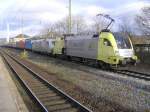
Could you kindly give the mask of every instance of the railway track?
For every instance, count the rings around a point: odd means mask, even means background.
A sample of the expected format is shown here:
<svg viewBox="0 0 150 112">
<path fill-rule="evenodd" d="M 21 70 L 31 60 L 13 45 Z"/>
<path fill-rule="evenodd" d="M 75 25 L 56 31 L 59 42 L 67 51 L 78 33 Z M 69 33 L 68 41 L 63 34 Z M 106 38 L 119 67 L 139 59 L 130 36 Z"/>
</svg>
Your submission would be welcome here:
<svg viewBox="0 0 150 112">
<path fill-rule="evenodd" d="M 150 81 L 150 74 L 142 73 L 141 72 L 131 71 L 130 70 L 117 70 L 117 69 L 113 69 L 110 71 L 114 73 L 117 73 L 122 75 L 130 76 L 130 77 L 137 78 L 137 79 L 141 79 L 146 81 Z M 81 64 L 85 66 L 88 66 L 88 67 L 94 67 L 95 68 L 95 66 L 86 65 L 82 63 L 79 63 L 79 62 L 77 64 Z M 82 71 L 90 72 L 86 70 L 82 70 Z M 104 71 L 109 72 L 105 70 Z M 73 63 L 74 63 L 72 60 Z M 75 62 L 76 63 L 76 62 Z M 97 67 L 96 67 L 97 68 Z"/>
<path fill-rule="evenodd" d="M 13 71 L 19 80 L 24 86 L 30 95 L 33 99 L 38 105 L 40 107 L 41 111 L 48 112 L 92 112 L 91 110 L 81 104 L 65 93 L 53 85 L 48 82 L 47 80 L 42 77 L 37 73 L 36 73 L 16 59 L 5 52 L 3 51 L 1 51 L 1 53 L 4 58 L 6 62 Z"/>
<path fill-rule="evenodd" d="M 111 72 L 116 73 L 123 75 L 129 76 L 134 78 L 146 80 L 144 81 L 150 81 L 150 74 L 143 73 L 134 71 L 126 70 L 122 70 L 112 69 Z M 82 63 L 77 62 L 79 63 L 75 62 L 72 61 L 72 63 L 76 63 L 79 64 L 90 67 L 94 67 L 95 69 L 95 66 L 86 65 Z M 90 72 L 86 70 L 85 70 L 81 70 L 83 71 Z M 107 70 L 103 70 L 107 72 L 109 71 Z M 96 68 L 97 68 L 97 67 L 96 66 Z M 80 68 L 79 67 L 79 69 L 80 69 Z"/>
<path fill-rule="evenodd" d="M 133 71 L 127 70 L 115 70 L 115 73 L 117 73 L 125 75 L 136 78 L 141 79 L 148 81 L 150 81 L 150 74 L 148 74 L 140 72 Z"/>
</svg>

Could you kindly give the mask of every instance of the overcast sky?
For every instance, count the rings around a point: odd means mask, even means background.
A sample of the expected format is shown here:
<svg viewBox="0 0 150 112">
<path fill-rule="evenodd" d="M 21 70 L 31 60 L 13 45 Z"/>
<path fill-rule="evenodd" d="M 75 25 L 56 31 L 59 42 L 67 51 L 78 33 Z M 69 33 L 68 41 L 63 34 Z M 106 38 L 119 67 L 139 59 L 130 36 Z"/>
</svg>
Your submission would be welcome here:
<svg viewBox="0 0 150 112">
<path fill-rule="evenodd" d="M 68 15 L 68 1 L 70 0 L 0 0 L 0 38 L 2 37 L 6 37 L 7 35 L 7 24 L 11 25 L 10 26 L 10 35 L 13 36 L 18 34 L 21 33 L 21 26 L 22 28 L 21 22 L 21 18 L 23 18 L 23 33 L 30 35 L 34 35 L 38 33 L 42 28 L 45 24 L 52 23 L 54 23 L 62 19 Z M 126 17 L 131 16 L 131 19 L 135 14 L 139 13 L 141 8 L 148 5 L 150 6 L 150 0 L 100 0 L 72 0 L 72 14 L 75 15 L 81 15 L 86 18 L 90 23 L 90 18 L 93 18 L 96 14 L 101 13 L 105 13 L 110 15 L 114 18 L 117 19 L 121 17 Z"/>
</svg>

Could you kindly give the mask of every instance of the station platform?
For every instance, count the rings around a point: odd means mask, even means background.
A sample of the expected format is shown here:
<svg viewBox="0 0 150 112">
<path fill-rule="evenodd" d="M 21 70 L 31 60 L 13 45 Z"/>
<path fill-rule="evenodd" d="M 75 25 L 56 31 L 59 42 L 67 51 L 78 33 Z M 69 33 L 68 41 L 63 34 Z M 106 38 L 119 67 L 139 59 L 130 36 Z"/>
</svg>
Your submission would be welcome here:
<svg viewBox="0 0 150 112">
<path fill-rule="evenodd" d="M 29 112 L 26 106 L 23 101 L 23 100 L 20 95 L 15 84 L 14 83 L 14 82 L 11 77 L 8 70 L 7 69 L 3 61 L 1 55 L 0 58 L 0 112 Z"/>
</svg>

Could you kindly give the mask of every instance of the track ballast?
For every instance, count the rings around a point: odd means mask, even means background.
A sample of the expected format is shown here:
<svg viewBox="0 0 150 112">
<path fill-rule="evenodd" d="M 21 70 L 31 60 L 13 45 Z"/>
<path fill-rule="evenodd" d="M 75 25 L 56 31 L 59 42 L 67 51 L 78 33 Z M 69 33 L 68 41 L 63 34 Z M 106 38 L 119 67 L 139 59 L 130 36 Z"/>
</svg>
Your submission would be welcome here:
<svg viewBox="0 0 150 112">
<path fill-rule="evenodd" d="M 146 81 L 150 81 L 150 74 L 146 74 L 146 73 L 139 72 L 128 70 L 115 70 L 115 74 L 116 73 L 128 76 L 135 78 L 141 79 Z"/>
<path fill-rule="evenodd" d="M 27 90 L 28 92 L 37 104 L 38 104 L 42 111 L 47 112 L 92 112 L 92 111 L 81 104 L 65 93 L 53 85 L 48 82 L 47 80 L 42 77 L 37 73 L 36 73 L 15 58 L 11 56 L 5 52 L 1 52 L 1 53 L 4 58 L 6 62 L 13 71 L 18 78 L 19 80 L 24 86 Z"/>
</svg>

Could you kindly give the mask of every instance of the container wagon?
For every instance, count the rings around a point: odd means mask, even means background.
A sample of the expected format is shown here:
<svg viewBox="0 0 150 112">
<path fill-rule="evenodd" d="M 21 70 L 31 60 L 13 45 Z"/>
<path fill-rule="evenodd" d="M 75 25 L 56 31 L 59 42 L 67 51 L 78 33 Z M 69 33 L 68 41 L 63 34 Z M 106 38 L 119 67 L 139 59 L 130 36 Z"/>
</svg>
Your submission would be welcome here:
<svg viewBox="0 0 150 112">
<path fill-rule="evenodd" d="M 25 41 L 23 40 L 19 40 L 21 41 L 16 42 L 16 47 L 22 49 L 26 48 L 25 47 Z"/>
<path fill-rule="evenodd" d="M 30 39 L 26 39 L 25 42 L 25 49 L 30 50 L 32 50 L 32 41 Z"/>
</svg>

